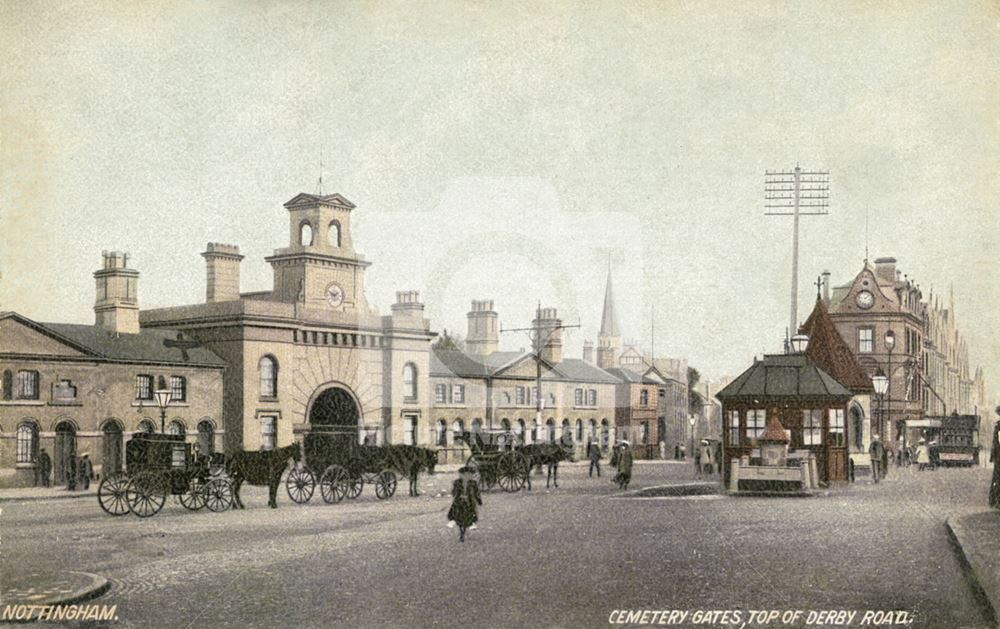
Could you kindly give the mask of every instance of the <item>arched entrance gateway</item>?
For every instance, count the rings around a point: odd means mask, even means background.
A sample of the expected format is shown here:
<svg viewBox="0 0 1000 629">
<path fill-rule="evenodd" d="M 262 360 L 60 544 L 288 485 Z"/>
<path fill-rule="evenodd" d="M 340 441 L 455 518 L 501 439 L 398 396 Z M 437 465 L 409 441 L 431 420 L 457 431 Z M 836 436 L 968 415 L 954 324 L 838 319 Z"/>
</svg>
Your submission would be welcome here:
<svg viewBox="0 0 1000 629">
<path fill-rule="evenodd" d="M 58 423 L 55 427 L 55 439 L 53 457 L 54 484 L 67 484 L 68 480 L 69 461 L 76 456 L 76 427 L 68 419 Z"/>
<path fill-rule="evenodd" d="M 320 393 L 313 402 L 309 411 L 309 432 L 306 436 L 306 451 L 308 456 L 310 435 L 317 434 L 329 435 L 330 445 L 347 448 L 352 444 L 357 444 L 359 438 L 360 410 L 353 394 L 344 388 L 338 387 L 331 387 Z"/>
</svg>

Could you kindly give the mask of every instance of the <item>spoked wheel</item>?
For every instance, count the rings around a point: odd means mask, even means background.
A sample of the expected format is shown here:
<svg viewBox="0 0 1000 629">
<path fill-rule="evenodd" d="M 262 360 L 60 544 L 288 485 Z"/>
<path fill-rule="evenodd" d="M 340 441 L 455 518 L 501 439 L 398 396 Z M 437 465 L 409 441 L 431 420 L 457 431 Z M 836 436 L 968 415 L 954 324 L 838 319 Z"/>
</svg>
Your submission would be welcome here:
<svg viewBox="0 0 1000 629">
<path fill-rule="evenodd" d="M 525 484 L 527 479 L 528 469 L 527 462 L 521 453 L 510 452 L 505 454 L 498 460 L 497 471 L 498 481 L 502 489 L 506 492 L 515 492 L 520 490 Z"/>
<path fill-rule="evenodd" d="M 323 473 L 320 479 L 320 490 L 324 501 L 329 504 L 340 502 L 347 495 L 349 482 L 348 474 L 346 469 L 339 465 L 330 465 Z"/>
<path fill-rule="evenodd" d="M 348 482 L 346 490 L 346 497 L 350 499 L 354 499 L 361 495 L 363 489 L 364 481 L 362 477 L 358 476 L 356 477 L 348 478 Z"/>
<path fill-rule="evenodd" d="M 166 478 L 160 473 L 150 471 L 139 473 L 131 479 L 126 489 L 126 499 L 132 513 L 139 517 L 150 517 L 161 510 L 166 500 L 167 488 Z"/>
<path fill-rule="evenodd" d="M 100 505 L 105 512 L 113 516 L 120 516 L 128 513 L 130 509 L 128 501 L 126 497 L 126 490 L 130 479 L 124 475 L 113 475 L 102 479 L 98 488 L 98 497 Z"/>
<path fill-rule="evenodd" d="M 383 470 L 376 479 L 375 486 L 376 495 L 378 499 L 386 499 L 394 495 L 397 485 L 397 478 L 395 473 L 390 470 Z"/>
<path fill-rule="evenodd" d="M 312 473 L 308 468 L 303 468 L 293 467 L 287 476 L 286 481 L 286 490 L 291 500 L 296 503 L 303 504 L 310 500 L 314 492 L 316 483 L 315 478 Z"/>
<path fill-rule="evenodd" d="M 210 480 L 204 487 L 203 492 L 204 501 L 208 509 L 214 512 L 221 512 L 232 508 L 233 502 L 233 492 L 231 482 L 225 478 L 218 478 Z"/>
<path fill-rule="evenodd" d="M 205 485 L 197 478 L 192 478 L 186 491 L 178 496 L 181 503 L 185 508 L 194 511 L 198 510 L 205 506 L 205 498 L 204 493 Z"/>
</svg>

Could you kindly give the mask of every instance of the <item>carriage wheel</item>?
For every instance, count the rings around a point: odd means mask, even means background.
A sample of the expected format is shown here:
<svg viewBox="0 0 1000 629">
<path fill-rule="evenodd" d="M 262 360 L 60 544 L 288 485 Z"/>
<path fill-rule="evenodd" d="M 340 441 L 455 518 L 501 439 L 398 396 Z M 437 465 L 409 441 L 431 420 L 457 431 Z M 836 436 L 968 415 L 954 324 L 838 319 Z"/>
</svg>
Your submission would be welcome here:
<svg viewBox="0 0 1000 629">
<path fill-rule="evenodd" d="M 316 483 L 315 478 L 312 473 L 308 468 L 303 468 L 293 467 L 287 476 L 286 481 L 286 490 L 291 500 L 296 503 L 303 504 L 309 501 L 314 492 Z"/>
<path fill-rule="evenodd" d="M 397 478 L 395 473 L 390 470 L 383 470 L 376 479 L 375 488 L 377 498 L 382 499 L 387 499 L 394 495 L 397 487 Z"/>
<path fill-rule="evenodd" d="M 206 503 L 204 491 L 205 487 L 203 483 L 197 478 L 192 478 L 186 491 L 178 496 L 182 506 L 190 510 L 195 511 L 204 507 Z"/>
<path fill-rule="evenodd" d="M 341 465 L 331 465 L 326 468 L 320 479 L 320 488 L 321 494 L 325 502 L 329 504 L 340 502 L 347 495 L 349 480 L 347 471 Z"/>
<path fill-rule="evenodd" d="M 165 503 L 167 491 L 167 485 L 165 477 L 160 473 L 152 471 L 141 472 L 131 479 L 126 488 L 126 498 L 132 513 L 139 517 L 150 517 L 160 511 Z"/>
<path fill-rule="evenodd" d="M 203 493 L 204 502 L 208 509 L 214 512 L 221 512 L 231 509 L 233 504 L 233 493 L 232 486 L 229 480 L 224 478 L 217 478 L 210 481 L 204 486 Z"/>
<path fill-rule="evenodd" d="M 346 497 L 350 499 L 354 499 L 361 495 L 363 491 L 364 481 L 362 477 L 358 476 L 359 477 L 349 478 L 346 490 Z"/>
<path fill-rule="evenodd" d="M 98 497 L 100 505 L 105 512 L 113 516 L 120 516 L 128 513 L 130 509 L 126 496 L 126 491 L 129 481 L 128 476 L 122 475 L 113 475 L 102 479 L 98 488 Z"/>
<path fill-rule="evenodd" d="M 504 454 L 498 462 L 498 480 L 501 487 L 505 492 L 517 492 L 523 487 L 527 479 L 528 469 L 527 462 L 523 456 L 518 453 L 510 452 Z"/>
</svg>

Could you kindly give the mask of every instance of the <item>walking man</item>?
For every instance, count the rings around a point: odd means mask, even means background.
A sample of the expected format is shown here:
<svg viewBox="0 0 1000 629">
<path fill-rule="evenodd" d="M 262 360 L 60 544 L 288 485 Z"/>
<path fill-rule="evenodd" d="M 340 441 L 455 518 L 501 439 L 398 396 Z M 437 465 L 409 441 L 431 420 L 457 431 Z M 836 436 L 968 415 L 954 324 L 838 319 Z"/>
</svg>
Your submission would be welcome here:
<svg viewBox="0 0 1000 629">
<path fill-rule="evenodd" d="M 45 448 L 41 448 L 38 458 L 39 484 L 43 487 L 50 487 L 50 477 L 52 466 L 52 461 Z"/>
<path fill-rule="evenodd" d="M 872 473 L 874 482 L 878 483 L 882 472 L 881 467 L 883 461 L 885 457 L 885 449 L 880 440 L 879 435 L 875 434 L 872 438 L 872 442 L 869 449 L 869 453 L 871 461 Z"/>
<path fill-rule="evenodd" d="M 589 473 L 589 477 L 593 477 L 593 474 L 596 468 L 598 478 L 600 478 L 601 474 L 600 462 L 601 456 L 600 448 L 592 441 L 588 443 L 588 455 L 590 462 Z"/>
<path fill-rule="evenodd" d="M 617 478 L 620 489 L 627 489 L 630 482 L 633 463 L 633 455 L 628 441 L 622 440 L 619 450 L 617 460 L 617 467 L 618 473 Z"/>
<path fill-rule="evenodd" d="M 83 453 L 78 464 L 78 486 L 80 489 L 85 491 L 89 489 L 89 483 L 94 478 L 93 465 L 89 458 L 89 453 Z"/>
</svg>

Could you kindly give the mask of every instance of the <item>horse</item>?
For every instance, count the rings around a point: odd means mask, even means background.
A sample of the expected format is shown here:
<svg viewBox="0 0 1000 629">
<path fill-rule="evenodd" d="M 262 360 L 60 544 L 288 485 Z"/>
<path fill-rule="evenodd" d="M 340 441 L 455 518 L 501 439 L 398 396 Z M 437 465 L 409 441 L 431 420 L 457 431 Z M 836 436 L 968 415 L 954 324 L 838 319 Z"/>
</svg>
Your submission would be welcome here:
<svg viewBox="0 0 1000 629">
<path fill-rule="evenodd" d="M 546 488 L 548 489 L 551 483 L 558 489 L 558 463 L 564 460 L 573 461 L 572 452 L 560 445 L 547 443 L 536 444 L 521 446 L 519 450 L 528 461 L 528 470 L 535 466 L 547 465 L 547 479 Z M 532 490 L 530 472 L 527 476 L 527 489 Z"/>
<path fill-rule="evenodd" d="M 233 508 L 245 509 L 239 493 L 243 482 L 257 486 L 269 486 L 269 508 L 277 508 L 276 496 L 281 477 L 290 459 L 297 463 L 302 459 L 300 444 L 294 443 L 288 446 L 268 451 L 246 451 L 240 450 L 227 457 L 225 462 L 226 472 L 232 478 L 233 496 Z"/>
<path fill-rule="evenodd" d="M 410 445 L 387 446 L 388 450 L 387 454 L 394 467 L 402 474 L 407 476 L 409 480 L 409 496 L 414 497 L 419 496 L 418 485 L 418 478 L 419 472 L 425 469 L 433 476 L 435 468 L 438 461 L 438 454 L 436 450 Z"/>
</svg>

